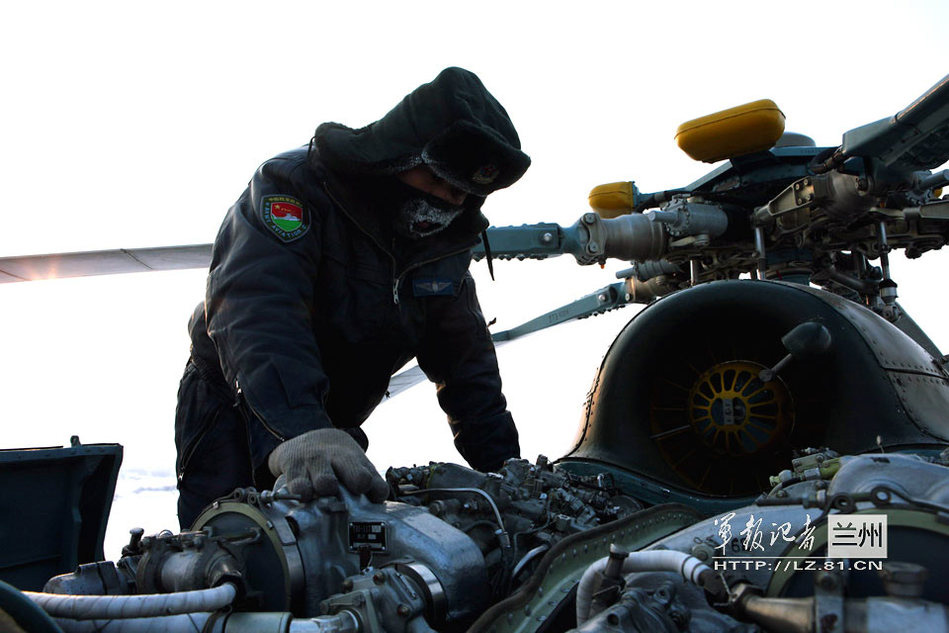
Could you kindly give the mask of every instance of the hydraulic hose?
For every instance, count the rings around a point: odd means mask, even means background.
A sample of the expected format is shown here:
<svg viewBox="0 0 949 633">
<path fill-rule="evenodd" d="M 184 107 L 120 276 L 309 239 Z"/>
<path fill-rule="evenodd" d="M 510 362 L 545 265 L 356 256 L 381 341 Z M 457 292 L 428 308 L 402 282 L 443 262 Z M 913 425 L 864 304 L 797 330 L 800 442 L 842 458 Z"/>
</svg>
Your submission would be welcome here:
<svg viewBox="0 0 949 633">
<path fill-rule="evenodd" d="M 550 546 L 547 544 L 543 544 L 532 549 L 523 556 L 513 569 L 511 576 L 512 579 L 517 577 L 518 575 L 530 561 L 549 550 Z"/>
<path fill-rule="evenodd" d="M 630 553 L 623 563 L 621 573 L 626 574 L 637 572 L 658 571 L 679 573 L 686 580 L 701 587 L 700 576 L 704 573 L 713 573 L 710 567 L 695 557 L 682 552 L 671 550 L 651 550 Z M 577 627 L 581 626 L 589 617 L 596 577 L 606 569 L 610 557 L 604 557 L 589 566 L 582 576 L 578 586 L 576 602 Z"/>
<path fill-rule="evenodd" d="M 80 620 L 138 618 L 144 618 L 215 611 L 231 604 L 237 595 L 237 589 L 231 582 L 215 588 L 163 594 L 120 595 L 76 595 L 33 592 L 23 592 L 53 617 Z"/>
<path fill-rule="evenodd" d="M 213 613 L 193 613 L 162 617 L 103 620 L 72 620 L 60 619 L 56 621 L 62 627 L 62 633 L 225 633 L 229 631 L 253 631 L 257 633 L 359 633 L 362 629 L 359 621 L 354 614 L 347 610 L 333 616 L 320 616 L 313 618 L 294 618 L 290 612 L 235 612 L 225 617 L 215 618 Z M 407 624 L 407 633 L 434 633 L 420 617 Z M 419 621 L 420 626 L 412 624 Z"/>
<path fill-rule="evenodd" d="M 93 620 L 55 619 L 64 633 L 203 633 L 212 613 L 189 613 L 185 614 L 157 617 L 118 619 L 99 619 Z"/>
</svg>

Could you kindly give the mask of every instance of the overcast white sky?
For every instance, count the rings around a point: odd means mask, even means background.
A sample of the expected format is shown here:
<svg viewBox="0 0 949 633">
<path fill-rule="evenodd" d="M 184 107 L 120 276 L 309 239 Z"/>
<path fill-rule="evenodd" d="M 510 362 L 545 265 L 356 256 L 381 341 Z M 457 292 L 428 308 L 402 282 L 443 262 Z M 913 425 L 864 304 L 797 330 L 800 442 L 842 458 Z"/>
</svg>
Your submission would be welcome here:
<svg viewBox="0 0 949 633">
<path fill-rule="evenodd" d="M 787 116 L 787 129 L 811 135 L 819 145 L 837 145 L 843 131 L 894 114 L 947 73 L 949 5 L 941 1 L 875 2 L 474 2 L 88 2 L 8 3 L 0 14 L 0 82 L 5 97 L 0 125 L 1 255 L 210 242 L 225 211 L 262 160 L 308 141 L 315 126 L 328 119 L 359 127 L 381 116 L 406 93 L 450 64 L 476 71 L 513 118 L 533 166 L 518 184 L 489 198 L 484 211 L 496 225 L 551 221 L 570 225 L 586 210 L 586 195 L 594 184 L 633 179 L 646 192 L 685 185 L 710 169 L 679 152 L 672 136 L 684 120 L 759 98 L 774 99 Z M 189 351 L 185 322 L 203 293 L 203 271 L 0 285 L 2 348 L 0 391 L 4 406 L 3 446 L 64 444 L 75 433 L 85 442 L 122 442 L 126 447 L 125 469 L 172 474 L 174 455 L 172 431 L 176 386 Z M 522 434 L 524 456 L 560 456 L 570 447 L 584 396 L 607 345 L 636 309 L 578 322 L 499 350 L 506 394 Z M 474 267 L 485 314 L 505 329 L 611 282 L 620 262 L 601 271 L 561 260 L 497 264 L 494 284 L 481 264 Z M 422 385 L 380 408 L 367 426 L 377 467 L 457 458 L 430 388 Z M 911 263 L 896 259 L 892 267 L 904 304 L 944 349 L 949 349 L 949 329 L 944 324 L 946 255 L 940 252 Z M 116 510 L 124 519 L 135 514 L 119 498 Z M 154 528 L 175 526 L 172 505 L 169 517 Z"/>
</svg>

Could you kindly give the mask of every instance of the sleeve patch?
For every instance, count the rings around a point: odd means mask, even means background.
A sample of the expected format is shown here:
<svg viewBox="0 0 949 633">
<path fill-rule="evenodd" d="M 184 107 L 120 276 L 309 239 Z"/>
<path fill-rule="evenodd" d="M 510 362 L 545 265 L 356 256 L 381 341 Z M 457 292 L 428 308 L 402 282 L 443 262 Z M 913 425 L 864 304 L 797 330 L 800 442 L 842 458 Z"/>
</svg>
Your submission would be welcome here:
<svg viewBox="0 0 949 633">
<path fill-rule="evenodd" d="M 291 242 L 303 236 L 308 231 L 310 224 L 308 213 L 301 201 L 291 196 L 285 195 L 269 195 L 262 198 L 260 211 L 262 220 L 267 227 L 272 232 L 283 242 Z"/>
</svg>

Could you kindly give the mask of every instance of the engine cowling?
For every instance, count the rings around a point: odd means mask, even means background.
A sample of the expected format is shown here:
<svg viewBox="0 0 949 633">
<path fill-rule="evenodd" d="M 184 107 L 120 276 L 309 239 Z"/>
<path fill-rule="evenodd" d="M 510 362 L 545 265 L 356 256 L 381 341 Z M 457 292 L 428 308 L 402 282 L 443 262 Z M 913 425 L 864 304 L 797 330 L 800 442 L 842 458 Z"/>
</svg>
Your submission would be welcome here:
<svg viewBox="0 0 949 633">
<path fill-rule="evenodd" d="M 897 327 L 860 305 L 821 290 L 783 282 L 732 280 L 705 284 L 664 297 L 639 313 L 622 331 L 605 356 L 587 400 L 575 448 L 560 461 L 567 467 L 582 470 L 584 464 L 611 465 L 672 494 L 665 498 L 739 498 L 764 491 L 778 464 L 788 463 L 794 451 L 813 446 L 827 446 L 843 454 L 927 447 L 942 449 L 949 438 L 949 380 L 941 364 Z M 772 367 L 787 354 L 780 339 L 795 326 L 813 320 L 827 327 L 833 340 L 828 350 L 814 359 L 793 359 L 771 383 L 761 383 L 759 370 Z"/>
</svg>

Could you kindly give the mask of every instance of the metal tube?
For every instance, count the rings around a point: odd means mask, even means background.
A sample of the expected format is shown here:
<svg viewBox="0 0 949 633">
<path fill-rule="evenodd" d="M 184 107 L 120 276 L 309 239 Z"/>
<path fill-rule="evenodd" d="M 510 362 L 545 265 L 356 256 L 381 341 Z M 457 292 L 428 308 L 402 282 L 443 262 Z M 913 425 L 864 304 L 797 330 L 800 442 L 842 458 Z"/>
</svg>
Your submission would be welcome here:
<svg viewBox="0 0 949 633">
<path fill-rule="evenodd" d="M 949 183 L 949 170 L 941 170 L 943 171 L 936 172 L 920 180 L 918 187 L 919 190 L 923 191 L 944 186 Z"/>
<path fill-rule="evenodd" d="M 755 244 L 758 255 L 757 266 L 757 280 L 765 280 L 766 274 L 766 266 L 767 262 L 765 249 L 764 232 L 763 227 L 755 227 Z"/>
<path fill-rule="evenodd" d="M 667 571 L 679 573 L 684 579 L 700 587 L 699 577 L 704 573 L 714 574 L 709 566 L 690 554 L 672 550 L 650 550 L 631 553 L 623 563 L 622 574 L 644 571 Z M 582 576 L 577 588 L 576 605 L 577 626 L 581 626 L 588 619 L 593 597 L 593 585 L 597 574 L 605 571 L 610 557 L 604 557 L 589 566 Z"/>
<path fill-rule="evenodd" d="M 870 294 L 876 291 L 878 287 L 878 283 L 874 283 L 869 281 L 856 278 L 839 271 L 834 265 L 830 265 L 827 270 L 829 278 L 834 281 L 845 287 L 865 295 Z"/>
<path fill-rule="evenodd" d="M 362 630 L 359 620 L 353 613 L 346 609 L 332 616 L 326 615 L 309 618 L 294 618 L 289 625 L 289 633 L 357 633 Z"/>
<path fill-rule="evenodd" d="M 883 279 L 887 280 L 890 279 L 890 274 L 888 254 L 889 250 L 885 223 L 882 221 L 878 224 L 881 248 L 881 252 L 880 256 Z"/>
<path fill-rule="evenodd" d="M 528 563 L 539 555 L 550 549 L 550 545 L 544 544 L 532 549 L 523 556 L 513 569 L 511 574 L 511 578 L 516 578 L 518 575 Z"/>
</svg>

